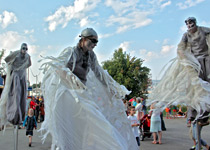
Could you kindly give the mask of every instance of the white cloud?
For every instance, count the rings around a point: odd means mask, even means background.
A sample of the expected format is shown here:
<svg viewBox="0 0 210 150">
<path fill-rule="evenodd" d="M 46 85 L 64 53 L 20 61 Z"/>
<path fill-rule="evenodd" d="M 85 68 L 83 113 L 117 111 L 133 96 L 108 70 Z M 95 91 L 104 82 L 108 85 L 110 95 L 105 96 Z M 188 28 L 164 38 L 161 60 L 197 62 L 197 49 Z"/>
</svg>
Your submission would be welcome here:
<svg viewBox="0 0 210 150">
<path fill-rule="evenodd" d="M 118 27 L 117 31 L 116 32 L 116 33 L 120 33 L 125 31 L 130 28 L 129 27 L 128 25 L 126 25 Z"/>
<path fill-rule="evenodd" d="M 163 9 L 168 6 L 171 5 L 171 1 L 167 1 L 169 2 L 166 2 L 162 4 L 161 4 L 160 8 Z"/>
<path fill-rule="evenodd" d="M 105 3 L 106 7 L 110 7 L 114 10 L 115 14 L 111 15 L 107 20 L 106 25 L 109 26 L 118 25 L 116 33 L 119 33 L 124 32 L 128 30 L 136 29 L 151 24 L 152 20 L 152 19 L 149 18 L 149 15 L 153 14 L 155 12 L 153 8 L 157 3 L 156 0 L 152 3 L 146 3 L 150 5 L 152 4 L 152 7 L 148 7 L 141 4 L 143 3 L 138 0 L 123 0 L 125 1 L 117 0 L 106 0 Z M 161 7 L 164 8 L 172 3 L 169 1 L 160 0 L 158 7 L 159 8 L 155 7 L 156 10 L 159 10 Z"/>
<path fill-rule="evenodd" d="M 206 26 L 210 27 L 208 26 L 210 26 L 210 22 L 203 21 L 199 23 L 199 25 Z"/>
<path fill-rule="evenodd" d="M 65 28 L 70 21 L 74 19 L 77 21 L 79 21 L 80 26 L 82 26 L 86 24 L 88 13 L 89 12 L 94 9 L 95 9 L 97 5 L 101 0 L 75 0 L 73 6 L 70 5 L 70 6 L 65 7 L 63 6 L 58 9 L 53 15 L 48 16 L 45 20 L 49 24 L 48 28 L 50 31 L 54 31 L 57 27 L 57 26 L 62 25 L 62 28 Z"/>
<path fill-rule="evenodd" d="M 154 8 L 158 10 L 159 9 L 163 9 L 168 6 L 171 5 L 172 2 L 169 0 L 170 1 L 166 0 L 150 0 L 148 1 L 152 6 L 152 8 Z"/>
<path fill-rule="evenodd" d="M 119 47 L 123 49 L 123 53 L 124 52 L 128 51 L 130 46 L 130 42 L 126 41 L 122 43 L 121 43 Z"/>
<path fill-rule="evenodd" d="M 121 15 L 125 13 L 130 11 L 130 10 L 135 8 L 138 3 L 138 0 L 128 0 L 123 2 L 120 0 L 106 0 L 105 3 L 106 6 L 108 7 L 112 7 L 113 10 L 119 15 Z"/>
<path fill-rule="evenodd" d="M 158 52 L 151 51 L 144 49 L 140 49 L 137 54 L 138 55 L 140 55 L 138 56 L 146 61 L 144 62 L 149 62 L 155 59 L 158 59 L 162 57 L 167 57 L 173 54 L 171 53 L 174 52 L 175 48 L 175 46 L 173 45 L 163 45 L 160 51 Z"/>
<path fill-rule="evenodd" d="M 138 10 L 137 10 L 135 11 L 134 11 L 123 16 L 117 16 L 119 15 L 113 16 L 115 15 L 110 16 L 108 20 L 107 21 L 107 25 L 109 26 L 115 24 L 120 24 L 120 26 L 118 28 L 116 33 L 120 33 L 125 31 L 129 29 L 134 29 L 142 27 L 150 24 L 153 21 L 150 19 L 146 17 L 150 14 L 152 13 L 150 12 L 142 12 Z"/>
<path fill-rule="evenodd" d="M 149 51 L 145 49 L 140 49 L 139 51 L 140 59 L 141 57 L 144 61 L 145 59 L 145 63 L 146 62 L 150 61 L 159 57 L 160 56 L 156 53 L 151 51 Z"/>
<path fill-rule="evenodd" d="M 17 22 L 17 18 L 15 14 L 12 12 L 4 11 L 3 14 L 0 14 L 0 23 L 2 27 L 2 28 L 6 28 L 9 24 L 16 23 Z"/>
<path fill-rule="evenodd" d="M 39 51 L 40 47 L 36 45 L 28 45 L 28 52 L 30 55 L 34 55 L 39 53 Z"/>
<path fill-rule="evenodd" d="M 25 35 L 26 34 L 29 34 L 34 33 L 34 29 L 30 29 L 32 30 L 24 30 Z"/>
<path fill-rule="evenodd" d="M 84 17 L 86 18 L 81 19 L 79 23 L 80 25 L 80 27 L 84 27 L 85 26 L 89 23 L 88 18 L 89 17 Z"/>
<path fill-rule="evenodd" d="M 169 40 L 170 39 L 164 39 L 163 41 L 163 45 L 164 45 L 168 44 Z"/>
<path fill-rule="evenodd" d="M 173 45 L 163 45 L 161 50 L 160 54 L 165 55 L 166 55 L 172 51 L 173 49 L 174 51 L 175 46 Z"/>
<path fill-rule="evenodd" d="M 206 0 L 185 0 L 184 2 L 178 3 L 177 2 L 177 6 L 181 9 L 187 9 L 187 8 L 195 6 L 200 3 Z"/>
<path fill-rule="evenodd" d="M 161 42 L 159 40 L 155 40 L 155 43 L 159 44 Z"/>
<path fill-rule="evenodd" d="M 186 32 L 187 30 L 187 29 L 186 25 L 184 25 L 180 27 L 179 33 L 182 34 Z"/>
<path fill-rule="evenodd" d="M 1 34 L 0 35 L 0 47 L 7 50 L 13 50 L 18 48 L 18 49 L 20 48 L 20 44 L 23 43 L 21 42 L 26 40 L 26 37 L 19 35 L 19 33 L 17 32 L 12 31 L 8 31 L 8 32 Z"/>
<path fill-rule="evenodd" d="M 113 33 L 109 34 L 110 33 L 101 35 L 100 33 L 99 38 L 99 39 L 102 38 L 107 38 L 113 35 Z"/>
</svg>

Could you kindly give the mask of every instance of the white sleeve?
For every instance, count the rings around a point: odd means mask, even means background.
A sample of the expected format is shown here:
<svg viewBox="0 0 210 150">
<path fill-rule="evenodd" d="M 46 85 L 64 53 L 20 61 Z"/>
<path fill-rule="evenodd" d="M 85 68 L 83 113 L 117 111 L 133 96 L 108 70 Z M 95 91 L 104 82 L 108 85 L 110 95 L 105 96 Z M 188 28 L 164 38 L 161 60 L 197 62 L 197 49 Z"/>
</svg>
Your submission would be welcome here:
<svg viewBox="0 0 210 150">
<path fill-rule="evenodd" d="M 142 104 L 138 104 L 135 109 L 136 110 L 140 111 L 142 107 Z"/>
</svg>

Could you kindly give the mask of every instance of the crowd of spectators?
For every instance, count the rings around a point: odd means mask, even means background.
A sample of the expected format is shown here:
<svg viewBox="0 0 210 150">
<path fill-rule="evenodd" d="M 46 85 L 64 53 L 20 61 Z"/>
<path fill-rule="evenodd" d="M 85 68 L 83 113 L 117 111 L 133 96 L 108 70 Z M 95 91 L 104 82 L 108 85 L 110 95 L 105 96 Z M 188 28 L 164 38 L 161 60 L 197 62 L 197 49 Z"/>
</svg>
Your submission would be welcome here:
<svg viewBox="0 0 210 150">
<path fill-rule="evenodd" d="M 34 111 L 34 115 L 38 123 L 41 122 L 45 121 L 44 120 L 45 113 L 44 108 L 44 99 L 41 95 L 41 97 L 37 96 L 31 96 L 33 97 L 28 97 L 28 104 L 26 108 L 28 112 L 29 107 L 30 109 L 31 107 Z"/>
</svg>

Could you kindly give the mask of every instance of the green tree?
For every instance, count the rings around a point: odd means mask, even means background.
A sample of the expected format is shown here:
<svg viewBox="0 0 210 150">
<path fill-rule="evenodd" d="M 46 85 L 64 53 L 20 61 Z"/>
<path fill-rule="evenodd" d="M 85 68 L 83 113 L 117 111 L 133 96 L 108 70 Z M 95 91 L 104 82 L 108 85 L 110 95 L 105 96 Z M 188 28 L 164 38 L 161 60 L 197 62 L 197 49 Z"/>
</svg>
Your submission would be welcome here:
<svg viewBox="0 0 210 150">
<path fill-rule="evenodd" d="M 5 53 L 5 49 L 2 49 L 0 52 L 0 74 L 3 75 L 1 74 L 5 73 L 5 63 L 2 63 L 2 59 Z"/>
<path fill-rule="evenodd" d="M 42 87 L 41 86 L 41 82 L 40 81 L 37 85 L 35 84 L 32 85 L 32 87 L 33 89 L 37 87 L 38 88 Z"/>
<path fill-rule="evenodd" d="M 121 48 L 120 48 L 114 52 L 113 57 L 111 60 L 109 60 L 102 62 L 103 68 L 108 71 L 109 74 L 119 83 L 125 86 L 128 90 L 132 91 L 131 94 L 126 98 L 131 98 L 134 96 L 139 96 L 145 98 L 148 93 L 147 90 L 148 87 L 151 83 L 150 74 L 150 69 L 144 66 L 142 66 L 143 62 L 143 60 L 139 58 L 129 56 L 131 55 L 129 54 L 123 53 L 123 49 Z"/>
</svg>

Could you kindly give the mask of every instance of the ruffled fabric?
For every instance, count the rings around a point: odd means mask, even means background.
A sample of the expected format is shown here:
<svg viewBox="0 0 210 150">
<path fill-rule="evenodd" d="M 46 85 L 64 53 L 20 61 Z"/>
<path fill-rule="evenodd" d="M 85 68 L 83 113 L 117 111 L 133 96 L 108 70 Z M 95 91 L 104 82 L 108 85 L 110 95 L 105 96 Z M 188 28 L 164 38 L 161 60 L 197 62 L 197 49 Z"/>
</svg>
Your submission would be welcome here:
<svg viewBox="0 0 210 150">
<path fill-rule="evenodd" d="M 63 150 L 67 150 L 71 149 L 78 150 L 90 150 L 94 149 L 107 150 L 136 150 L 138 149 L 135 137 L 131 130 L 130 122 L 127 119 L 123 105 L 122 100 L 121 100 L 125 95 L 131 93 L 123 86 L 114 81 L 108 73 L 101 68 L 100 69 L 100 76 L 105 80 L 106 86 L 97 79 L 91 70 L 88 74 L 86 86 L 81 82 L 78 77 L 73 74 L 65 65 L 71 56 L 74 57 L 72 52 L 75 50 L 69 47 L 62 52 L 60 56 L 56 58 L 52 57 L 45 57 L 44 60 L 49 59 L 50 61 L 43 64 L 42 67 L 45 73 L 42 84 L 42 90 L 45 101 L 45 121 L 42 123 L 40 131 L 42 132 L 46 132 L 43 137 L 44 140 L 49 132 L 52 136 L 52 150 L 57 146 Z"/>
<path fill-rule="evenodd" d="M 4 125 L 4 126 L 8 123 L 7 116 L 7 104 L 9 97 L 9 93 L 11 89 L 11 84 L 13 76 L 11 75 L 12 67 L 13 64 L 16 58 L 20 53 L 20 50 L 18 50 L 11 53 L 11 54 L 6 57 L 6 80 L 5 84 L 0 100 L 0 126 Z M 25 60 L 23 64 L 20 65 L 15 68 L 12 69 L 16 70 L 14 71 L 23 70 L 31 66 L 31 62 L 30 57 L 27 53 L 25 58 Z M 22 120 L 19 121 L 22 122 Z"/>
<path fill-rule="evenodd" d="M 157 102 L 156 106 L 160 107 L 163 109 L 168 106 L 174 104 L 182 104 L 193 107 L 197 112 L 199 112 L 210 111 L 210 84 L 200 78 L 199 77 L 199 72 L 201 71 L 201 67 L 198 61 L 190 52 L 190 48 L 183 43 L 181 42 L 178 46 L 178 56 L 172 60 L 169 66 L 166 70 L 161 80 L 158 84 L 152 91 L 147 102 L 147 105 L 151 105 L 153 102 Z M 209 44 L 210 39 L 208 35 L 207 39 Z M 198 113 L 197 118 L 202 114 Z"/>
</svg>

